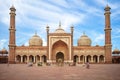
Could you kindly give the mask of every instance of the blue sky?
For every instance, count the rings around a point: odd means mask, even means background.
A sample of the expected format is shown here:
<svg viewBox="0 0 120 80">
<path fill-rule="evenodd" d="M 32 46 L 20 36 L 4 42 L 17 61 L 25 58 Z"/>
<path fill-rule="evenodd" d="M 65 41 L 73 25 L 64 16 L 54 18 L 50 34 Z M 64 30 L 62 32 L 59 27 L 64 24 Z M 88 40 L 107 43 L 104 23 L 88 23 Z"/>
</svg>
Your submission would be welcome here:
<svg viewBox="0 0 120 80">
<path fill-rule="evenodd" d="M 67 32 L 70 32 L 70 29 L 71 25 L 74 25 L 74 46 L 78 45 L 77 44 L 77 41 L 83 33 L 84 32 L 91 38 L 92 42 L 92 46 L 94 46 L 97 44 L 101 46 L 104 46 L 104 28 L 105 24 L 104 17 L 104 9 L 107 3 L 111 8 L 111 17 L 112 37 L 112 48 L 113 50 L 116 48 L 120 49 L 120 5 L 120 0 L 108 0 L 108 3 L 107 0 L 0 0 L 0 48 L 1 50 L 4 46 L 7 50 L 8 49 L 9 35 L 9 14 L 10 10 L 9 9 L 13 3 L 16 9 L 16 42 L 17 46 L 25 45 L 29 45 L 28 44 L 29 39 L 33 36 L 36 31 L 37 31 L 37 33 L 43 40 L 43 44 L 46 45 L 46 25 L 49 25 L 50 27 L 50 32 L 54 32 L 58 27 L 59 23 L 60 20 L 62 24 L 62 28 Z"/>
</svg>

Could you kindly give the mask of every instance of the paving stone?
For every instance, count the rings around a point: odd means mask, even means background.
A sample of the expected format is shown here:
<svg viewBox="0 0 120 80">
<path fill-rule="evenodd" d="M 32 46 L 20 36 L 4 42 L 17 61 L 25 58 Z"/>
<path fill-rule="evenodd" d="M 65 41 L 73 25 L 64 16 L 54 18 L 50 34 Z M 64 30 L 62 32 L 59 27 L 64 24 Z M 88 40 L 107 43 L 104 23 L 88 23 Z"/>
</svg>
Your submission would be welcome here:
<svg viewBox="0 0 120 80">
<path fill-rule="evenodd" d="M 8 66 L 5 64 L 0 64 L 0 80 L 120 80 L 120 64 L 92 64 L 90 65 L 90 69 L 86 69 L 85 67 L 81 66 L 63 66 L 61 67 L 57 66 L 45 66 L 39 67 L 35 65 L 31 66 L 33 67 L 28 67 L 27 64 L 11 64 Z"/>
</svg>

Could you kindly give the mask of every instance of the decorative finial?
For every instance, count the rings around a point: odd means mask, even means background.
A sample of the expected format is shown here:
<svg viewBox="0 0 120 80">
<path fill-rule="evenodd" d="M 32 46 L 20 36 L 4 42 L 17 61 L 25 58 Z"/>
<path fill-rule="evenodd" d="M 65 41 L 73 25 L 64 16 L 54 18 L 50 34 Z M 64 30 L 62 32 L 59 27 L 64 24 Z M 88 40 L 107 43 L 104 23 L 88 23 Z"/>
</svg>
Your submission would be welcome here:
<svg viewBox="0 0 120 80">
<path fill-rule="evenodd" d="M 50 27 L 48 25 L 48 23 L 46 27 Z"/>
<path fill-rule="evenodd" d="M 74 27 L 73 23 L 71 26 L 71 31 L 73 31 Z"/>
<path fill-rule="evenodd" d="M 35 35 L 37 35 L 37 31 L 35 29 Z"/>
<path fill-rule="evenodd" d="M 49 27 L 47 23 L 46 30 L 48 34 L 49 31 Z"/>
<path fill-rule="evenodd" d="M 83 31 L 83 35 L 85 35 L 85 31 Z"/>
<path fill-rule="evenodd" d="M 108 5 L 108 0 L 107 1 L 107 7 Z"/>
<path fill-rule="evenodd" d="M 107 3 L 106 8 L 110 8 L 109 5 L 109 4 L 108 0 L 106 1 L 106 5 Z"/>
<path fill-rule="evenodd" d="M 114 48 L 117 49 L 117 47 Z"/>
<path fill-rule="evenodd" d="M 4 46 L 3 49 L 6 49 Z"/>
<path fill-rule="evenodd" d="M 12 0 L 12 4 L 11 8 L 15 8 L 14 5 L 15 0 Z"/>
<path fill-rule="evenodd" d="M 61 28 L 61 21 L 59 21 L 59 28 Z"/>
<path fill-rule="evenodd" d="M 71 27 L 72 28 L 75 26 L 72 24 Z"/>
<path fill-rule="evenodd" d="M 49 28 L 48 23 L 46 27 L 48 30 Z"/>
</svg>

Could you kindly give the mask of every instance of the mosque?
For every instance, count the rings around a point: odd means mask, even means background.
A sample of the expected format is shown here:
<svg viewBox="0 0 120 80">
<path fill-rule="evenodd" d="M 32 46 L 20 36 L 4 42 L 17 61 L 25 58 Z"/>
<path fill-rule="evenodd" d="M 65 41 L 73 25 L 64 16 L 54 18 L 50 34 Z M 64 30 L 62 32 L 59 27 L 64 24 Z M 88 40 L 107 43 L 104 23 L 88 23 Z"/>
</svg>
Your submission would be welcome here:
<svg viewBox="0 0 120 80">
<path fill-rule="evenodd" d="M 111 32 L 110 15 L 111 14 L 110 10 L 111 8 L 107 5 L 104 10 L 105 10 L 104 14 L 105 18 L 105 28 L 103 29 L 105 33 L 105 43 L 103 46 L 95 45 L 97 46 L 93 46 L 91 45 L 92 41 L 84 32 L 83 35 L 79 35 L 80 37 L 78 40 L 77 46 L 74 46 L 73 43 L 74 39 L 73 41 L 74 34 L 73 36 L 74 31 L 74 27 L 72 26 L 69 28 L 71 29 L 69 33 L 68 33 L 61 27 L 61 23 L 59 23 L 59 25 L 57 29 L 53 32 L 51 32 L 49 31 L 50 27 L 48 26 L 47 25 L 46 30 L 47 36 L 46 34 L 47 40 L 47 46 L 43 46 L 43 41 L 41 37 L 36 33 L 30 38 L 29 42 L 29 46 L 23 46 L 25 45 L 20 46 L 17 46 L 16 43 L 16 29 L 15 22 L 16 10 L 14 6 L 13 5 L 10 9 L 10 19 L 9 36 L 9 60 L 8 58 L 9 63 L 24 63 L 31 62 L 35 63 L 39 62 L 48 63 L 56 63 L 60 61 L 63 63 L 74 63 L 72 62 L 79 63 L 87 63 L 85 62 L 94 63 L 112 63 L 112 49 L 111 36 Z"/>
</svg>

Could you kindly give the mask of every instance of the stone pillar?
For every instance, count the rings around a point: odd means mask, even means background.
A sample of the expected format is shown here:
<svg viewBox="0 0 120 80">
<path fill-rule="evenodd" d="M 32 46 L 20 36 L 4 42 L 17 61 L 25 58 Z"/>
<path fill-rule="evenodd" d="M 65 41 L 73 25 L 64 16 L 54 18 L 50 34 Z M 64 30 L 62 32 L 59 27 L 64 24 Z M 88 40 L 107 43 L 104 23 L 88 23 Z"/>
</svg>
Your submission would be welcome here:
<svg viewBox="0 0 120 80">
<path fill-rule="evenodd" d="M 91 55 L 91 63 L 93 63 L 93 55 Z"/>
<path fill-rule="evenodd" d="M 25 63 L 27 63 L 27 56 L 25 59 Z"/>
<path fill-rule="evenodd" d="M 21 63 L 23 63 L 23 56 L 21 56 Z"/>
<path fill-rule="evenodd" d="M 85 63 L 84 61 L 85 64 L 87 60 L 86 59 L 87 56 L 84 56 Z"/>
<path fill-rule="evenodd" d="M 17 62 L 16 55 L 15 57 L 15 62 Z"/>
<path fill-rule="evenodd" d="M 36 56 L 34 56 L 34 64 L 36 60 Z"/>
<path fill-rule="evenodd" d="M 97 63 L 99 63 L 99 54 L 97 58 Z"/>
<path fill-rule="evenodd" d="M 105 56 L 104 58 L 104 64 L 105 62 Z"/>
<path fill-rule="evenodd" d="M 80 56 L 78 56 L 79 60 L 79 64 L 81 61 L 80 60 Z"/>
<path fill-rule="evenodd" d="M 27 56 L 27 62 L 29 62 L 29 56 Z"/>
<path fill-rule="evenodd" d="M 42 62 L 42 56 L 40 56 L 40 62 Z"/>
<path fill-rule="evenodd" d="M 38 62 L 37 59 L 37 55 L 35 59 L 36 63 Z"/>
</svg>

